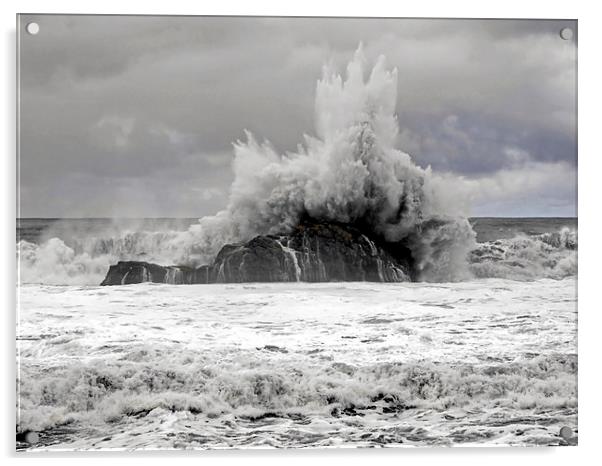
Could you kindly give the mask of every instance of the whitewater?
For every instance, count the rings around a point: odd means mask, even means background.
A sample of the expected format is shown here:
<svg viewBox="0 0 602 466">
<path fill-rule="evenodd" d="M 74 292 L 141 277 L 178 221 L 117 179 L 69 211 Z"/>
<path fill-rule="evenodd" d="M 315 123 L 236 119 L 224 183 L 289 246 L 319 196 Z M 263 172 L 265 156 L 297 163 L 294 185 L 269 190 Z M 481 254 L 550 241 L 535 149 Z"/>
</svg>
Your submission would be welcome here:
<svg viewBox="0 0 602 466">
<path fill-rule="evenodd" d="M 414 164 L 410 156 L 397 149 L 398 123 L 395 114 L 398 70 L 389 71 L 382 56 L 367 74 L 361 48 L 349 64 L 344 78 L 326 66 L 316 89 L 316 131 L 293 153 L 279 154 L 271 144 L 247 133 L 246 140 L 234 143 L 234 180 L 225 210 L 196 221 L 126 224 L 110 221 L 24 221 L 18 236 L 17 383 L 17 448 L 27 450 L 266 448 L 461 445 L 558 445 L 577 442 L 577 231 L 575 219 L 468 219 L 469 203 L 450 187 L 450 180 Z M 419 271 L 416 283 L 270 283 L 183 285 L 149 283 L 99 287 L 110 265 L 120 260 L 141 260 L 166 265 L 198 265 L 208 263 L 226 243 L 246 241 L 258 235 L 287 233 L 303 218 L 360 225 L 368 234 L 388 242 L 405 241 Z M 566 440 L 558 434 L 561 427 L 570 426 L 576 437 Z M 24 442 L 27 432 L 38 433 L 35 443 Z"/>
<path fill-rule="evenodd" d="M 17 429 L 40 432 L 39 449 L 118 449 L 288 447 L 472 445 L 562 445 L 559 430 L 566 425 L 577 431 L 576 281 L 571 278 L 562 280 L 544 279 L 532 282 L 491 279 L 449 284 L 305 283 L 229 285 L 174 285 L 146 284 L 111 287 L 62 287 L 25 285 L 21 297 L 18 336 L 20 369 Z"/>
</svg>

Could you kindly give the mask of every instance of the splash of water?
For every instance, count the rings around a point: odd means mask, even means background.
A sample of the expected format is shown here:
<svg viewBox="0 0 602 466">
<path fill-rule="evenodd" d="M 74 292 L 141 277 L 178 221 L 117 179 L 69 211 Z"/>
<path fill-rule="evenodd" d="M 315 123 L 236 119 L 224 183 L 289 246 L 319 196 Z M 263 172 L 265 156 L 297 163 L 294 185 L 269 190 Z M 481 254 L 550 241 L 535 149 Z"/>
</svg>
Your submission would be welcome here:
<svg viewBox="0 0 602 466">
<path fill-rule="evenodd" d="M 365 230 L 390 242 L 408 239 L 415 260 L 420 265 L 420 278 L 426 280 L 455 280 L 465 278 L 466 256 L 475 245 L 475 235 L 467 220 L 457 217 L 456 208 L 448 206 L 444 209 L 446 195 L 433 180 L 430 169 L 423 169 L 414 164 L 410 156 L 395 147 L 398 136 L 398 124 L 395 112 L 398 71 L 387 69 L 384 55 L 378 58 L 370 73 L 366 76 L 366 59 L 360 46 L 348 66 L 344 77 L 326 66 L 316 88 L 316 137 L 307 136 L 296 152 L 279 154 L 268 141 L 259 142 L 250 132 L 246 132 L 246 140 L 234 143 L 234 178 L 227 208 L 213 216 L 205 217 L 186 231 L 146 235 L 138 238 L 146 247 L 147 259 L 180 264 L 197 265 L 210 261 L 225 243 L 247 240 L 259 234 L 288 233 L 305 215 L 317 220 L 361 224 Z M 58 258 L 65 276 L 69 277 L 91 260 L 104 264 L 120 259 L 133 259 L 123 254 L 137 249 L 122 238 L 108 240 L 114 247 L 102 253 L 83 247 L 79 253 L 55 241 L 37 248 L 24 244 L 27 255 L 22 262 L 22 278 L 27 279 L 29 266 L 37 267 L 46 260 L 41 257 L 50 249 L 63 249 Z"/>
<path fill-rule="evenodd" d="M 307 215 L 315 219 L 348 223 L 360 222 L 388 241 L 395 242 L 406 237 L 425 221 L 436 216 L 456 214 L 437 210 L 445 193 L 438 192 L 431 180 L 430 169 L 424 170 L 413 163 L 409 155 L 394 147 L 399 132 L 395 109 L 397 86 L 397 70 L 387 71 L 384 56 L 379 57 L 369 76 L 365 78 L 365 58 L 360 47 L 347 67 L 346 79 L 326 66 L 316 91 L 316 137 L 305 136 L 305 144 L 295 152 L 279 155 L 267 141 L 260 144 L 250 132 L 246 133 L 247 140 L 235 143 L 234 179 L 227 209 L 214 217 L 200 219 L 200 230 L 206 236 L 220 235 L 217 247 L 221 247 L 224 235 L 232 241 L 258 234 L 286 232 L 296 225 L 302 216 Z"/>
<path fill-rule="evenodd" d="M 541 278 L 563 279 L 577 274 L 577 231 L 566 227 L 558 231 L 534 236 L 519 235 L 511 239 L 502 239 L 481 244 L 470 255 L 470 269 L 474 277 L 485 278 L 503 278 L 525 280 L 530 280 Z"/>
</svg>

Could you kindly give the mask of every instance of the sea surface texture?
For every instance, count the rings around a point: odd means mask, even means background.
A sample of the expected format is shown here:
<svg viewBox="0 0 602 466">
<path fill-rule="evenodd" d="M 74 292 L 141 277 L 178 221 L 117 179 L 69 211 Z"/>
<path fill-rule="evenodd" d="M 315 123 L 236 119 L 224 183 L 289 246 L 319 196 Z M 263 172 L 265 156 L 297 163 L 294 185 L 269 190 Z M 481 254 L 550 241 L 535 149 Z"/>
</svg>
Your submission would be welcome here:
<svg viewBox="0 0 602 466">
<path fill-rule="evenodd" d="M 479 244 L 472 256 L 472 279 L 453 283 L 297 283 L 198 285 L 145 284 L 105 287 L 92 283 L 51 285 L 23 279 L 18 290 L 17 363 L 17 449 L 50 450 L 290 447 L 506 445 L 563 445 L 577 442 L 577 372 L 576 219 L 471 219 Z M 92 235 L 114 223 L 104 220 L 20 220 L 18 239 L 37 246 L 48 240 L 41 235 L 52 225 L 53 234 L 74 248 L 96 243 Z M 136 231 L 187 228 L 190 223 L 184 220 L 147 220 L 134 222 Z M 566 425 L 574 434 L 568 440 L 558 433 Z M 39 437 L 33 444 L 22 441 L 30 431 Z M 49 257 L 50 264 L 74 259 Z"/>
</svg>

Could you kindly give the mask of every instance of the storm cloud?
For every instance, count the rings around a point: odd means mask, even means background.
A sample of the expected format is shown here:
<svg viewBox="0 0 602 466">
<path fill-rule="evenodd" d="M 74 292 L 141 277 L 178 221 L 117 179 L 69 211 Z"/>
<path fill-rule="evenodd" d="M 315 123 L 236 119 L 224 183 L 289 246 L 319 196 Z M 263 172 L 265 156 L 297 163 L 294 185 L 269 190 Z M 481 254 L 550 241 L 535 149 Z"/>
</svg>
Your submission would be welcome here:
<svg viewBox="0 0 602 466">
<path fill-rule="evenodd" d="M 324 63 L 342 69 L 361 41 L 369 61 L 385 54 L 389 67 L 398 67 L 398 148 L 407 151 L 422 168 L 430 165 L 443 183 L 453 183 L 457 192 L 472 199 L 471 215 L 547 216 L 576 215 L 576 37 L 566 42 L 558 33 L 564 27 L 578 28 L 575 21 L 525 20 L 471 20 L 88 16 L 25 15 L 20 17 L 20 23 L 39 22 L 41 32 L 33 37 L 20 30 L 20 214 L 24 217 L 148 217 L 175 216 L 200 217 L 224 208 L 232 178 L 232 143 L 244 136 L 244 129 L 269 140 L 279 152 L 294 150 L 305 134 L 314 134 L 314 93 Z"/>
</svg>

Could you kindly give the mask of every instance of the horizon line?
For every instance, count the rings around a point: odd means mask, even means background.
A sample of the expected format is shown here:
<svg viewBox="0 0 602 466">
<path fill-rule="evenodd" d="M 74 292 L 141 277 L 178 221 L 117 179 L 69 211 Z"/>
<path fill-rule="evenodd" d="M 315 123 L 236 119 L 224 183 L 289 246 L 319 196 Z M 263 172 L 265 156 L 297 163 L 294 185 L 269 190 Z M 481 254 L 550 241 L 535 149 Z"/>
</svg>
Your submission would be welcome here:
<svg viewBox="0 0 602 466">
<path fill-rule="evenodd" d="M 103 217 L 105 216 L 97 217 L 28 217 L 16 217 L 16 220 L 154 220 L 173 219 L 186 220 L 203 218 L 203 216 L 194 216 L 186 217 L 188 216 L 170 217 L 165 216 L 149 217 Z M 547 219 L 551 218 L 574 219 L 578 219 L 578 215 L 572 216 L 552 216 L 548 215 L 536 216 L 503 216 L 484 215 L 480 216 L 469 216 L 463 218 L 474 219 L 496 218 L 505 219 Z"/>
</svg>

